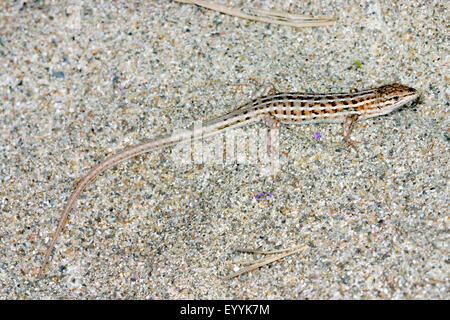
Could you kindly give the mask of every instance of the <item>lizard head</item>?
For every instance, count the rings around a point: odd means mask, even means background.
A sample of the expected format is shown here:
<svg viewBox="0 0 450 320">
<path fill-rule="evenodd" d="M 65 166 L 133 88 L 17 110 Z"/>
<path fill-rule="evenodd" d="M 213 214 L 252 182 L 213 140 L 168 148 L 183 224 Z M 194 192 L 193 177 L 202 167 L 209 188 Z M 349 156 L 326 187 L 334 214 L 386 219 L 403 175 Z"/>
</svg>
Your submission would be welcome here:
<svg viewBox="0 0 450 320">
<path fill-rule="evenodd" d="M 416 89 L 397 83 L 386 85 L 377 89 L 375 95 L 376 102 L 372 105 L 377 107 L 371 113 L 370 117 L 388 114 L 389 113 L 402 107 L 403 106 L 411 104 L 419 95 L 418 91 Z"/>
<path fill-rule="evenodd" d="M 418 92 L 416 89 L 397 83 L 387 85 L 380 88 L 379 89 L 380 96 L 383 96 L 387 102 L 391 103 L 395 110 L 396 109 L 415 100 L 418 96 Z"/>
</svg>

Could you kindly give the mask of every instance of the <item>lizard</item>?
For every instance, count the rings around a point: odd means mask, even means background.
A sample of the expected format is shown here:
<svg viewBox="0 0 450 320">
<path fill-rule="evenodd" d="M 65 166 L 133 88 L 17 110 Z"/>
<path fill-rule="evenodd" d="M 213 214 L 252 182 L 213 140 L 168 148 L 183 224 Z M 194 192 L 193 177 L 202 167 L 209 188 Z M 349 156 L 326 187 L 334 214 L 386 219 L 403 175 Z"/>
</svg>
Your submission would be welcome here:
<svg viewBox="0 0 450 320">
<path fill-rule="evenodd" d="M 92 168 L 78 183 L 67 201 L 37 275 L 38 279 L 44 272 L 52 251 L 70 213 L 78 197 L 89 183 L 99 174 L 120 162 L 140 154 L 174 145 L 178 143 L 214 135 L 223 131 L 261 121 L 273 128 L 279 128 L 282 123 L 296 123 L 300 124 L 317 123 L 343 123 L 343 137 L 346 143 L 357 151 L 356 144 L 350 137 L 353 125 L 357 121 L 388 114 L 414 101 L 418 96 L 418 90 L 398 83 L 393 83 L 379 87 L 360 91 L 352 91 L 345 93 L 301 93 L 297 92 L 275 93 L 273 88 L 266 94 L 254 99 L 234 110 L 218 117 L 203 122 L 199 130 L 193 125 L 181 132 L 169 135 L 160 136 L 125 149 L 109 157 Z"/>
</svg>

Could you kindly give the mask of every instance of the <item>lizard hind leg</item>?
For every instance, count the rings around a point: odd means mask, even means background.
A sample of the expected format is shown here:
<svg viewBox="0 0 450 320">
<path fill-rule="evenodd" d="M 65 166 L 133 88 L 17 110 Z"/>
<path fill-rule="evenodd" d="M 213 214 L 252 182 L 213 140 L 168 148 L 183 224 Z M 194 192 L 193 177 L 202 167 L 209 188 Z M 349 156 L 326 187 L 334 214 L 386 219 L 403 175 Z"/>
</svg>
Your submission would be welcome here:
<svg viewBox="0 0 450 320">
<path fill-rule="evenodd" d="M 274 85 L 272 84 L 265 84 L 256 89 L 255 91 L 252 95 L 252 98 L 255 99 L 259 97 L 260 97 L 273 94 L 276 93 L 276 89 Z"/>
<path fill-rule="evenodd" d="M 263 171 L 265 172 L 269 169 L 268 175 L 274 177 L 275 177 L 278 172 L 280 168 L 279 151 L 279 132 L 281 125 L 280 121 L 279 121 L 274 117 L 270 115 L 261 115 L 261 120 L 264 124 L 268 126 L 269 130 L 266 139 L 266 155 L 268 156 L 269 168 L 264 168 L 268 164 L 263 161 Z"/>
<path fill-rule="evenodd" d="M 258 86 L 258 87 L 252 94 L 251 93 L 250 100 L 257 100 L 257 99 L 268 95 L 275 94 L 277 91 L 274 85 L 273 84 L 269 84 L 257 85 L 250 83 L 236 83 L 238 84 L 234 84 L 234 86 L 246 86 L 244 85 L 253 86 Z M 248 105 L 244 104 L 238 108 L 236 109 L 241 109 L 247 107 L 247 106 Z"/>
</svg>

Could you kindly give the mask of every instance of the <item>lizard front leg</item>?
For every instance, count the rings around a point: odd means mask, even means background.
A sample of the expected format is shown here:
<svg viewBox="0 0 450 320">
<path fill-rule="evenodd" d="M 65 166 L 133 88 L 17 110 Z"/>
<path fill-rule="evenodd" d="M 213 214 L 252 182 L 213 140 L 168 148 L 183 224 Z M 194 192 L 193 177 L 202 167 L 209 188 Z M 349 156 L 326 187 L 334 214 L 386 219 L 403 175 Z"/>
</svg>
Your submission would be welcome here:
<svg viewBox="0 0 450 320">
<path fill-rule="evenodd" d="M 349 137 L 352 131 L 354 123 L 358 120 L 358 115 L 351 115 L 346 117 L 345 118 L 343 128 L 343 136 L 345 141 L 347 145 L 349 145 L 354 148 L 354 149 L 358 154 L 358 148 L 357 150 L 356 144 L 360 142 L 360 141 L 353 140 Z"/>
</svg>

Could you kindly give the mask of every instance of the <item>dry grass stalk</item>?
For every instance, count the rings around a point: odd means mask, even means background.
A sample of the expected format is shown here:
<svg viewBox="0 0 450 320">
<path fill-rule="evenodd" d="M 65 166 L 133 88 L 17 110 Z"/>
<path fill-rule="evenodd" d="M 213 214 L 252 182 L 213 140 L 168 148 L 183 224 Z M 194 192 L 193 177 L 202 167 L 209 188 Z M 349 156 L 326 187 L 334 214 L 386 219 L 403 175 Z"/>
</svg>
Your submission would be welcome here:
<svg viewBox="0 0 450 320">
<path fill-rule="evenodd" d="M 254 261 L 250 266 L 241 269 L 227 276 L 220 278 L 223 280 L 228 280 L 232 278 L 251 271 L 286 257 L 305 250 L 309 247 L 305 245 L 299 245 L 291 248 L 269 251 L 252 250 L 246 249 L 239 249 L 236 251 L 243 252 L 251 253 L 270 254 L 284 252 L 284 253 L 274 256 Z"/>
<path fill-rule="evenodd" d="M 334 19 L 329 17 L 314 17 L 306 15 L 296 15 L 274 10 L 269 10 L 253 8 L 245 8 L 242 10 L 215 3 L 210 1 L 202 0 L 174 0 L 178 2 L 198 5 L 212 10 L 246 19 L 269 23 L 284 25 L 295 27 L 314 27 L 330 25 L 334 23 Z"/>
</svg>

